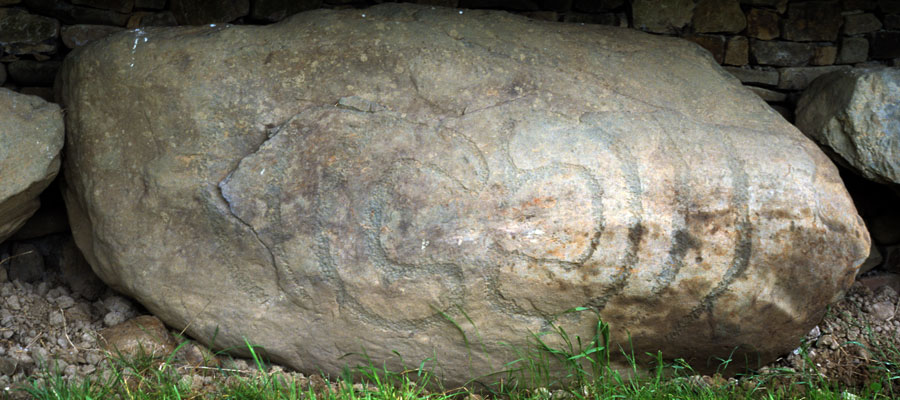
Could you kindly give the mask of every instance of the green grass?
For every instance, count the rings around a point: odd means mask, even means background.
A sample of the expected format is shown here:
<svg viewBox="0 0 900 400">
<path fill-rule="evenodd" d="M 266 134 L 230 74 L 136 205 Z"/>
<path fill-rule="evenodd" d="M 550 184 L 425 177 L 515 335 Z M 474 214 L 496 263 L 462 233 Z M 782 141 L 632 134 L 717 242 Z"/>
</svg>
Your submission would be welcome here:
<svg viewBox="0 0 900 400">
<path fill-rule="evenodd" d="M 525 348 L 510 347 L 518 357 L 506 365 L 506 370 L 491 377 L 499 383 L 474 393 L 465 388 L 444 388 L 431 371 L 434 360 L 426 360 L 414 367 L 393 372 L 366 358 L 367 363 L 346 368 L 341 376 L 330 379 L 319 376 L 298 379 L 293 375 L 270 369 L 255 345 L 245 343 L 255 367 L 253 372 L 231 370 L 218 366 L 189 366 L 179 364 L 174 353 L 163 357 L 140 354 L 134 358 L 116 354 L 108 356 L 108 374 L 81 381 L 69 381 L 49 364 L 25 385 L 0 395 L 0 399 L 25 395 L 40 399 L 340 399 L 378 399 L 393 400 L 416 399 L 440 400 L 445 399 L 475 400 L 487 398 L 518 399 L 802 399 L 887 399 L 899 397 L 900 350 L 868 330 L 866 341 L 872 363 L 865 366 L 870 376 L 864 384 L 854 386 L 827 379 L 817 372 L 813 362 L 806 362 L 810 367 L 800 371 L 774 369 L 763 373 L 749 371 L 732 380 L 718 376 L 700 378 L 684 360 L 666 361 L 661 353 L 649 354 L 655 361 L 648 369 L 637 364 L 635 355 L 620 349 L 610 349 L 609 327 L 599 317 L 593 336 L 586 340 L 570 334 L 557 324 L 550 333 L 532 334 L 533 345 Z M 610 357 L 613 351 L 624 354 L 637 378 L 629 379 L 610 366 Z M 216 383 L 210 386 L 192 387 L 189 376 L 198 373 L 214 377 Z M 567 312 L 588 312 L 592 310 L 579 308 Z M 866 346 L 858 341 L 843 346 Z M 726 365 L 732 360 L 723 360 L 721 364 Z"/>
</svg>

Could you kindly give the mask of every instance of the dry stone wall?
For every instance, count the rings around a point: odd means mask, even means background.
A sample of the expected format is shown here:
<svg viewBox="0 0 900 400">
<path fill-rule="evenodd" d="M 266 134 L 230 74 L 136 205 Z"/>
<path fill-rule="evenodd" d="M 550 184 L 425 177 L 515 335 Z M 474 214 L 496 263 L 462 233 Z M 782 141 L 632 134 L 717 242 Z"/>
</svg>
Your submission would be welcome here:
<svg viewBox="0 0 900 400">
<path fill-rule="evenodd" d="M 501 9 L 543 20 L 628 27 L 656 34 L 682 37 L 703 47 L 732 74 L 791 121 L 798 94 L 817 77 L 825 73 L 861 66 L 900 66 L 900 0 L 841 0 L 819 1 L 757 0 L 611 0 L 597 1 L 577 0 L 557 1 L 535 0 L 485 1 L 467 0 L 419 0 L 413 2 L 447 7 Z M 157 26 L 221 23 L 250 24 L 269 24 L 301 11 L 319 8 L 365 7 L 384 1 L 322 0 L 67 0 L 0 0 L 0 86 L 53 101 L 52 82 L 60 60 L 72 49 L 121 30 Z"/>
</svg>

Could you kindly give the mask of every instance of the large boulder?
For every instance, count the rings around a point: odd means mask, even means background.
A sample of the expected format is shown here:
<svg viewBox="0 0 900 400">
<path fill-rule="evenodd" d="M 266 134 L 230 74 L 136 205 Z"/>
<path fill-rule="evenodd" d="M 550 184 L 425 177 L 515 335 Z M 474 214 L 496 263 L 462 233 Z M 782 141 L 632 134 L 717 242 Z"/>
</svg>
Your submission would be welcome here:
<svg viewBox="0 0 900 400">
<path fill-rule="evenodd" d="M 817 78 L 803 94 L 798 103 L 796 114 L 796 125 L 806 134 L 834 151 L 840 158 L 867 178 L 884 183 L 900 184 L 900 69 L 894 68 L 877 69 L 856 69 L 834 72 Z"/>
<path fill-rule="evenodd" d="M 0 87 L 0 242 L 4 241 L 24 225 L 27 220 L 36 212 L 40 205 L 39 194 L 50 184 L 57 174 L 60 166 L 60 153 L 64 140 L 63 115 L 58 105 L 47 102 L 36 96 L 24 95 Z"/>
<path fill-rule="evenodd" d="M 500 370 L 516 355 L 504 343 L 526 348 L 530 334 L 550 331 L 554 320 L 574 337 L 592 338 L 598 317 L 593 312 L 562 313 L 578 306 L 595 310 L 611 325 L 613 342 L 639 354 L 660 349 L 667 357 L 684 357 L 702 369 L 719 367 L 716 357 L 765 362 L 796 347 L 799 338 L 821 319 L 825 306 L 849 285 L 869 250 L 869 238 L 834 167 L 818 147 L 716 65 L 706 52 L 691 43 L 617 28 L 540 22 L 504 13 L 385 4 L 368 10 L 312 11 L 266 27 L 206 26 L 129 31 L 75 50 L 62 67 L 62 94 L 68 109 L 67 204 L 77 243 L 101 279 L 140 301 L 163 321 L 217 347 L 243 347 L 243 338 L 264 347 L 273 359 L 306 371 L 337 372 L 364 351 L 376 364 L 398 369 L 433 357 L 450 383 Z"/>
</svg>

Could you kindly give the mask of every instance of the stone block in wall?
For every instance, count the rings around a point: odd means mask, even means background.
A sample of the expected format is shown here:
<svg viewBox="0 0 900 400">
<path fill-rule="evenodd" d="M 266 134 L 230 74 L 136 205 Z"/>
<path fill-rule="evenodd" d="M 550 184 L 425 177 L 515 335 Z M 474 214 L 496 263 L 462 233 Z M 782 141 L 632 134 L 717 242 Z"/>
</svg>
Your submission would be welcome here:
<svg viewBox="0 0 900 400">
<path fill-rule="evenodd" d="M 24 4 L 29 10 L 53 17 L 66 24 L 94 24 L 103 25 L 124 26 L 128 19 L 128 15 L 110 10 L 106 10 L 89 7 L 74 5 L 65 2 L 54 0 L 24 0 Z"/>
<path fill-rule="evenodd" d="M 749 60 L 749 42 L 747 38 L 743 36 L 735 36 L 728 39 L 726 44 L 724 64 L 738 66 L 748 65 Z"/>
<path fill-rule="evenodd" d="M 117 32 L 124 30 L 123 28 L 115 26 L 81 24 L 79 25 L 62 26 L 61 31 L 61 38 L 65 46 L 71 49 L 84 45 L 92 41 L 103 38 Z"/>
<path fill-rule="evenodd" d="M 833 41 L 837 39 L 842 20 L 841 11 L 837 2 L 829 1 L 810 1 L 812 2 L 794 3 L 788 5 L 787 17 L 784 21 L 782 32 L 782 37 L 789 40 L 798 41 Z"/>
<path fill-rule="evenodd" d="M 891 59 L 900 57 L 900 31 L 882 31 L 873 33 L 870 40 L 870 49 L 869 54 L 871 58 L 878 59 Z"/>
<path fill-rule="evenodd" d="M 156 26 L 173 26 L 178 25 L 177 20 L 172 12 L 168 11 L 161 12 L 137 12 L 132 14 L 126 25 L 127 30 L 141 27 Z"/>
<path fill-rule="evenodd" d="M 750 51 L 753 58 L 757 64 L 777 66 L 801 66 L 807 64 L 814 54 L 815 46 L 811 44 L 794 42 L 777 41 L 750 40 Z"/>
<path fill-rule="evenodd" d="M 876 31 L 882 28 L 882 23 L 873 13 L 863 13 L 861 14 L 853 14 L 844 16 L 843 33 L 845 35 L 857 35 Z"/>
<path fill-rule="evenodd" d="M 810 65 L 818 66 L 831 65 L 835 63 L 838 50 L 837 46 L 819 46 L 815 48 L 813 56 L 810 61 Z"/>
<path fill-rule="evenodd" d="M 743 85 L 747 88 L 756 94 L 762 99 L 767 102 L 781 102 L 785 101 L 787 97 L 784 93 L 760 87 L 749 85 Z"/>
<path fill-rule="evenodd" d="M 695 7 L 692 20 L 692 25 L 695 33 L 710 33 L 714 32 L 735 33 L 742 31 L 747 25 L 745 16 L 740 7 L 738 0 L 700 0 Z"/>
<path fill-rule="evenodd" d="M 229 22 L 249 14 L 250 8 L 249 0 L 171 0 L 170 3 L 171 10 L 174 14 L 179 24 L 186 25 L 199 25 Z"/>
<path fill-rule="evenodd" d="M 60 61 L 46 61 L 42 62 L 30 60 L 22 60 L 13 62 L 8 65 L 8 70 L 9 78 L 20 86 L 52 86 L 57 71 L 60 65 Z"/>
<path fill-rule="evenodd" d="M 684 37 L 684 39 L 691 41 L 699 45 L 711 53 L 716 62 L 720 64 L 724 63 L 725 51 L 725 38 L 721 35 L 716 35 L 697 34 Z"/>
<path fill-rule="evenodd" d="M 134 0 L 70 0 L 71 4 L 82 5 L 95 8 L 110 10 L 122 13 L 131 13 L 134 7 Z"/>
<path fill-rule="evenodd" d="M 270 22 L 279 21 L 289 16 L 300 12 L 319 8 L 322 4 L 322 0 L 255 0 L 252 5 L 250 13 L 251 18 Z"/>
<path fill-rule="evenodd" d="M 836 61 L 837 64 L 853 64 L 866 61 L 868 57 L 869 45 L 868 40 L 862 37 L 844 37 L 840 43 L 840 49 Z"/>
<path fill-rule="evenodd" d="M 134 8 L 143 9 L 156 9 L 156 10 L 165 8 L 166 4 L 166 0 L 135 0 Z"/>
<path fill-rule="evenodd" d="M 868 11 L 873 10 L 877 8 L 877 0 L 841 0 L 842 10 L 857 10 Z"/>
<path fill-rule="evenodd" d="M 882 13 L 889 14 L 900 14 L 900 1 L 894 0 L 878 0 L 878 8 Z"/>
<path fill-rule="evenodd" d="M 614 10 L 622 6 L 626 2 L 623 0 L 575 0 L 572 6 L 575 11 L 592 13 Z"/>
<path fill-rule="evenodd" d="M 0 9 L 0 48 L 7 53 L 15 55 L 39 53 L 50 53 L 56 50 L 55 40 L 58 36 L 60 23 L 56 20 L 39 15 L 35 15 L 19 9 Z"/>
<path fill-rule="evenodd" d="M 884 16 L 884 22 L 883 27 L 886 29 L 900 29 L 900 14 L 890 14 Z"/>
<path fill-rule="evenodd" d="M 770 40 L 780 37 L 779 16 L 775 11 L 763 9 L 755 8 L 750 10 L 747 16 L 747 35 L 751 37 L 763 40 Z"/>
<path fill-rule="evenodd" d="M 675 33 L 689 23 L 693 17 L 694 4 L 693 0 L 634 0 L 632 6 L 633 26 L 637 29 L 650 32 L 659 33 Z"/>
<path fill-rule="evenodd" d="M 817 66 L 813 67 L 791 67 L 779 69 L 779 81 L 777 88 L 787 90 L 801 90 L 806 88 L 814 80 L 820 76 L 828 73 L 843 70 L 850 70 L 851 66 Z"/>
<path fill-rule="evenodd" d="M 743 83 L 760 84 L 774 86 L 779 84 L 779 74 L 777 70 L 755 69 L 747 68 L 729 67 L 727 66 L 723 68 Z"/>
</svg>

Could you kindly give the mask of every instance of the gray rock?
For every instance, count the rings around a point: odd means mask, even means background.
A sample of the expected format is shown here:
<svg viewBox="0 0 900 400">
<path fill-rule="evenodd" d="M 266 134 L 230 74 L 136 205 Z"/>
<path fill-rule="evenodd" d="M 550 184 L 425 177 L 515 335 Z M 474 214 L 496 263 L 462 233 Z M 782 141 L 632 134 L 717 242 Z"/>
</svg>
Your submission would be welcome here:
<svg viewBox="0 0 900 400">
<path fill-rule="evenodd" d="M 60 62 L 51 60 L 47 61 L 19 60 L 11 63 L 7 66 L 10 79 L 20 85 L 25 86 L 52 86 L 56 73 L 60 66 Z"/>
<path fill-rule="evenodd" d="M 658 33 L 675 33 L 689 23 L 692 18 L 694 6 L 693 0 L 634 0 L 632 4 L 633 26 L 637 29 Z"/>
<path fill-rule="evenodd" d="M 844 16 L 844 22 L 842 30 L 844 35 L 857 35 L 876 31 L 882 28 L 882 23 L 873 13 L 863 13 L 861 14 L 853 14 Z"/>
<path fill-rule="evenodd" d="M 18 362 L 14 358 L 7 356 L 0 356 L 0 375 L 12 376 L 15 373 Z"/>
<path fill-rule="evenodd" d="M 893 303 L 889 301 L 882 301 L 871 305 L 871 315 L 878 321 L 885 321 L 890 319 L 894 317 L 895 313 L 895 307 Z"/>
<path fill-rule="evenodd" d="M 56 48 L 54 41 L 59 35 L 59 22 L 53 19 L 29 13 L 20 9 L 10 8 L 0 8 L 0 25 L 4 29 L 0 29 L 0 49 L 8 53 L 18 55 L 22 54 L 43 53 L 53 52 Z"/>
<path fill-rule="evenodd" d="M 806 88 L 817 78 L 821 76 L 832 72 L 849 70 L 850 66 L 817 66 L 815 67 L 795 67 L 781 68 L 778 70 L 779 74 L 779 82 L 777 88 L 787 90 L 801 90 Z"/>
<path fill-rule="evenodd" d="M 4 241 L 23 225 L 39 207 L 39 195 L 55 177 L 59 169 L 60 161 L 59 153 L 63 144 L 63 118 L 58 106 L 33 96 L 22 95 L 8 90 L 0 88 L 0 135 L 0 242 Z"/>
<path fill-rule="evenodd" d="M 4 300 L 6 301 L 6 305 L 10 310 L 15 311 L 19 311 L 21 308 L 21 306 L 18 299 L 18 296 L 14 295 L 8 297 Z"/>
<path fill-rule="evenodd" d="M 810 86 L 798 102 L 797 113 L 797 125 L 805 134 L 835 151 L 842 159 L 867 178 L 882 182 L 900 183 L 900 105 L 900 70 L 889 68 L 874 70 L 855 70 L 841 71 L 821 77 Z"/>
<path fill-rule="evenodd" d="M 853 37 L 851 38 L 842 38 L 839 52 L 836 61 L 837 64 L 853 64 L 866 61 L 868 57 L 869 45 L 867 38 L 857 37 Z"/>
<path fill-rule="evenodd" d="M 112 327 L 123 323 L 128 319 L 122 312 L 116 311 L 111 311 L 104 315 L 103 322 L 106 327 Z"/>
<path fill-rule="evenodd" d="M 75 304 L 74 299 L 68 296 L 64 295 L 58 297 L 54 300 L 59 308 L 63 309 L 67 309 L 73 307 Z"/>
<path fill-rule="evenodd" d="M 71 49 L 81 46 L 91 42 L 108 36 L 112 34 L 123 30 L 124 28 L 115 26 L 97 25 L 82 24 L 78 25 L 64 26 L 61 31 L 61 38 L 65 46 Z"/>
<path fill-rule="evenodd" d="M 747 20 L 741 8 L 738 0 L 700 0 L 695 7 L 693 14 L 692 23 L 694 31 L 700 33 L 710 33 L 715 32 L 736 33 L 742 31 L 747 25 Z"/>
<path fill-rule="evenodd" d="M 724 69 L 743 83 L 747 83 L 767 85 L 773 86 L 778 85 L 779 79 L 779 74 L 777 70 L 771 69 L 739 68 L 737 67 L 724 67 Z"/>
<path fill-rule="evenodd" d="M 766 41 L 754 39 L 750 41 L 750 51 L 757 64 L 777 66 L 801 66 L 807 64 L 814 54 L 815 46 L 810 44 L 782 41 Z"/>
<path fill-rule="evenodd" d="M 870 241 L 834 166 L 818 148 L 693 44 L 619 28 L 540 22 L 505 13 L 387 4 L 364 10 L 312 11 L 266 27 L 186 27 L 122 33 L 74 50 L 63 64 L 61 89 L 71 130 L 67 146 L 65 194 L 75 241 L 99 276 L 172 326 L 217 347 L 242 348 L 244 339 L 264 347 L 272 358 L 303 371 L 337 373 L 361 351 L 392 370 L 401 366 L 396 350 L 408 364 L 437 356 L 447 382 L 453 384 L 500 369 L 516 356 L 503 342 L 526 347 L 531 333 L 548 332 L 555 317 L 576 306 L 596 310 L 613 328 L 614 345 L 633 346 L 637 354 L 655 350 L 702 365 L 710 356 L 767 361 L 790 350 L 820 319 L 826 305 L 849 285 L 868 252 Z M 598 320 L 592 312 L 567 313 L 557 320 L 571 336 L 592 337 Z M 112 95 L 127 89 L 129 102 Z M 544 336 L 554 346 L 560 338 Z"/>
</svg>

